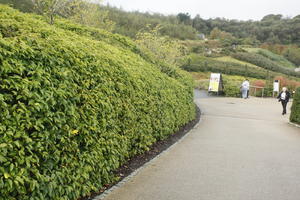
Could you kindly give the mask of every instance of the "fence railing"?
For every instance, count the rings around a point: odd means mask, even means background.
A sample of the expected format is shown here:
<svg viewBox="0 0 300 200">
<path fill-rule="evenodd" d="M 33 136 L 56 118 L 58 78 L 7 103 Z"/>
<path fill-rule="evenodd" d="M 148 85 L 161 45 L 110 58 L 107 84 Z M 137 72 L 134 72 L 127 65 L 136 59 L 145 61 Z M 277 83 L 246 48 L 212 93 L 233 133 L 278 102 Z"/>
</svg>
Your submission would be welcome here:
<svg viewBox="0 0 300 200">
<path fill-rule="evenodd" d="M 265 87 L 253 86 L 251 84 L 250 89 L 250 91 L 249 91 L 251 95 L 251 88 L 254 93 L 254 96 L 257 96 L 257 91 L 260 90 L 262 91 L 261 96 L 262 97 L 264 97 L 265 91 Z"/>
</svg>

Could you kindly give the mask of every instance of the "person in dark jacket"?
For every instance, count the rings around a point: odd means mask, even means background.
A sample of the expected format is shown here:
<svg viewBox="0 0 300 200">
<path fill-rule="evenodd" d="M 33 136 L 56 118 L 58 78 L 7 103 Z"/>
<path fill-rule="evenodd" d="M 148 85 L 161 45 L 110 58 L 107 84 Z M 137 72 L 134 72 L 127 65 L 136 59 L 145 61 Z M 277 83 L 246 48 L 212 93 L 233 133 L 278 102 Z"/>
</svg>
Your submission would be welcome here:
<svg viewBox="0 0 300 200">
<path fill-rule="evenodd" d="M 283 109 L 282 115 L 285 115 L 286 114 L 286 110 L 287 104 L 288 103 L 291 96 L 289 91 L 288 91 L 286 87 L 283 87 L 281 92 L 279 94 L 277 98 L 279 101 L 280 102 L 281 102 Z"/>
</svg>

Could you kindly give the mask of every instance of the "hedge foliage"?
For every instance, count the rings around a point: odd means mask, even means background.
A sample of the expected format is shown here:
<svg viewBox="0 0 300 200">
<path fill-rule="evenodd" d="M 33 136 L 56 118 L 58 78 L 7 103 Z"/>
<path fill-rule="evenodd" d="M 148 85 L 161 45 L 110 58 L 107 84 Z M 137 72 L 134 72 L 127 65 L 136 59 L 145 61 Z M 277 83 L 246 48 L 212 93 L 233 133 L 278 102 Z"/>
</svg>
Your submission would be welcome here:
<svg viewBox="0 0 300 200">
<path fill-rule="evenodd" d="M 267 70 L 257 67 L 255 67 L 251 65 L 245 65 L 234 62 L 227 62 L 216 60 L 215 59 L 203 56 L 195 55 L 195 54 L 186 58 L 182 66 L 183 69 L 192 72 L 213 72 L 222 73 L 230 75 L 236 75 L 261 79 L 265 79 L 270 77 L 268 76 L 275 76 L 275 73 L 271 72 L 268 72 Z"/>
<path fill-rule="evenodd" d="M 178 69 L 162 65 L 154 65 L 155 61 L 148 61 L 142 57 L 137 47 L 127 38 L 95 29 L 86 28 L 62 20 L 53 26 L 47 25 L 39 16 L 24 14 L 5 6 L 0 6 L 0 169 L 0 199 L 32 199 L 75 199 L 87 195 L 118 178 L 113 176 L 113 171 L 131 157 L 148 149 L 151 144 L 166 137 L 194 118 L 195 112 L 193 101 L 193 82 L 186 73 Z"/>
<path fill-rule="evenodd" d="M 283 56 L 273 53 L 270 51 L 264 49 L 260 49 L 256 52 L 259 54 L 273 61 L 278 63 L 279 64 L 283 67 L 292 68 L 292 69 L 296 68 L 296 66 L 285 58 Z"/>
<path fill-rule="evenodd" d="M 300 88 L 298 88 L 293 98 L 293 104 L 291 108 L 291 110 L 290 121 L 296 123 L 300 124 Z"/>
<path fill-rule="evenodd" d="M 284 66 L 279 64 L 264 56 L 259 54 L 253 53 L 246 53 L 242 52 L 244 53 L 236 53 L 232 55 L 235 58 L 239 60 L 245 61 L 261 67 L 266 69 L 272 71 L 280 73 L 287 75 L 296 77 L 300 77 L 300 73 L 299 72 L 295 72 L 293 68 L 284 67 Z"/>
</svg>

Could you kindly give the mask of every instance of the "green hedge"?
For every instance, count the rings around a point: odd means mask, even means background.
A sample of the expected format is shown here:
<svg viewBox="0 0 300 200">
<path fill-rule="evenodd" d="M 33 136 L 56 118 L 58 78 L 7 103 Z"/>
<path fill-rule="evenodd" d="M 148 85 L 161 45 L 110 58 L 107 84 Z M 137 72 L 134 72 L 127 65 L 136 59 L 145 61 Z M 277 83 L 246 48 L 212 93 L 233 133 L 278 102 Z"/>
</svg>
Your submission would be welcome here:
<svg viewBox="0 0 300 200">
<path fill-rule="evenodd" d="M 300 124 L 300 88 L 298 88 L 295 95 L 294 94 L 293 100 L 293 104 L 291 108 L 292 111 L 290 117 L 290 121 L 296 123 Z"/>
<path fill-rule="evenodd" d="M 270 51 L 263 49 L 259 49 L 257 52 L 257 54 L 259 54 L 277 63 L 283 67 L 285 67 L 295 69 L 296 67 L 295 65 L 282 56 L 277 54 L 273 53 Z"/>
<path fill-rule="evenodd" d="M 295 72 L 293 68 L 284 67 L 284 66 L 262 55 L 253 53 L 236 53 L 232 55 L 232 56 L 237 59 L 248 62 L 266 69 L 272 71 L 280 73 L 287 75 L 296 77 L 300 77 L 300 73 L 299 72 Z"/>
<path fill-rule="evenodd" d="M 185 72 L 175 68 L 158 66 L 144 59 L 131 41 L 121 36 L 94 30 L 93 34 L 81 27 L 62 20 L 60 25 L 50 26 L 37 16 L 28 14 L 24 14 L 5 6 L 0 6 L 0 168 L 0 199 L 32 200 L 37 199 L 76 199 L 98 190 L 104 185 L 115 181 L 118 177 L 113 177 L 113 171 L 131 157 L 148 149 L 153 143 L 166 137 L 194 118 L 195 114 L 195 109 L 193 101 L 193 81 Z M 63 27 L 79 27 L 81 31 L 68 29 Z"/>
<path fill-rule="evenodd" d="M 267 70 L 256 67 L 241 64 L 232 62 L 226 62 L 215 60 L 215 59 L 203 56 L 195 55 L 196 54 L 188 56 L 185 60 L 184 60 L 182 65 L 182 69 L 193 72 L 213 72 L 226 74 L 231 75 L 236 75 L 255 78 L 264 79 L 268 78 L 270 76 L 275 76 L 275 73 L 269 72 Z"/>
</svg>

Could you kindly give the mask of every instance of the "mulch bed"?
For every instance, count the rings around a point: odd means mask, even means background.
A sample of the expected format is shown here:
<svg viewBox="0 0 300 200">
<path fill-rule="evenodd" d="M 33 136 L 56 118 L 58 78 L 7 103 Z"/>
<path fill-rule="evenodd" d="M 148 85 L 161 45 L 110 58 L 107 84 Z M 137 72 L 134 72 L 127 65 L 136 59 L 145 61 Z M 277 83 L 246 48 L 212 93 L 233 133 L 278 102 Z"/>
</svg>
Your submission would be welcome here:
<svg viewBox="0 0 300 200">
<path fill-rule="evenodd" d="M 128 161 L 122 166 L 114 172 L 115 175 L 121 177 L 118 181 L 109 185 L 107 185 L 99 191 L 91 194 L 91 196 L 78 199 L 79 200 L 91 200 L 95 197 L 102 194 L 104 192 L 120 182 L 126 177 L 139 168 L 154 158 L 162 152 L 169 148 L 172 145 L 182 138 L 185 135 L 198 123 L 200 119 L 201 113 L 200 109 L 197 107 L 196 114 L 196 118 L 192 121 L 182 127 L 175 133 L 171 135 L 167 138 L 164 140 L 158 141 L 151 146 L 149 151 L 146 152 L 142 154 L 138 155 L 135 156 Z"/>
</svg>

